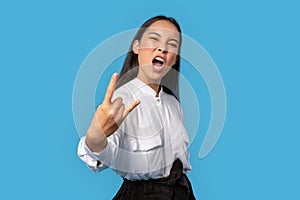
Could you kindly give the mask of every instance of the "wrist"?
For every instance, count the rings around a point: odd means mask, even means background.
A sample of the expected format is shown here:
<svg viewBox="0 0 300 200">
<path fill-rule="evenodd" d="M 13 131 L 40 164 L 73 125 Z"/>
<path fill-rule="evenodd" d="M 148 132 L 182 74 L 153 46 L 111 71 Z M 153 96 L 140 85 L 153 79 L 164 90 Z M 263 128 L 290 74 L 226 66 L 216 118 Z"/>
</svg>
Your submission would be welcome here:
<svg viewBox="0 0 300 200">
<path fill-rule="evenodd" d="M 106 145 L 107 140 L 106 139 L 106 135 L 103 133 L 96 131 L 98 132 L 96 132 L 91 129 L 90 128 L 87 132 L 85 141 L 87 146 L 94 152 L 100 152 Z"/>
</svg>

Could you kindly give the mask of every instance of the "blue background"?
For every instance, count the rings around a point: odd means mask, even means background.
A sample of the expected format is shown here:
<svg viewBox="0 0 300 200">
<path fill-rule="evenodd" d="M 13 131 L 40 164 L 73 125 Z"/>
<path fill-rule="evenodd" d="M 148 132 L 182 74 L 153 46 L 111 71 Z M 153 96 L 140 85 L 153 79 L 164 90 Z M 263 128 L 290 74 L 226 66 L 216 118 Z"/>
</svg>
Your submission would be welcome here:
<svg viewBox="0 0 300 200">
<path fill-rule="evenodd" d="M 300 177 L 299 146 L 300 137 L 299 124 L 300 103 L 299 86 L 299 43 L 299 6 L 296 0 L 276 1 L 241 1 L 235 0 L 213 1 L 119 1 L 29 1 L 0 1 L 0 61 L 1 65 L 0 80 L 1 98 L 0 111 L 1 123 L 0 130 L 1 134 L 0 157 L 1 161 L 0 180 L 0 199 L 111 199 L 121 185 L 121 179 L 110 170 L 106 170 L 96 175 L 89 171 L 76 155 L 79 138 L 74 125 L 72 113 L 72 90 L 77 71 L 84 59 L 94 47 L 112 35 L 125 30 L 138 27 L 148 18 L 158 14 L 163 14 L 175 17 L 182 26 L 183 32 L 197 41 L 207 50 L 217 65 L 223 78 L 227 94 L 227 114 L 225 126 L 219 141 L 209 156 L 202 160 L 198 160 L 198 152 L 204 135 L 197 136 L 190 148 L 193 171 L 189 174 L 197 199 L 210 200 L 229 199 L 233 200 L 246 199 L 300 199 L 299 184 Z M 204 118 L 201 128 L 207 126 L 208 117 Z"/>
</svg>

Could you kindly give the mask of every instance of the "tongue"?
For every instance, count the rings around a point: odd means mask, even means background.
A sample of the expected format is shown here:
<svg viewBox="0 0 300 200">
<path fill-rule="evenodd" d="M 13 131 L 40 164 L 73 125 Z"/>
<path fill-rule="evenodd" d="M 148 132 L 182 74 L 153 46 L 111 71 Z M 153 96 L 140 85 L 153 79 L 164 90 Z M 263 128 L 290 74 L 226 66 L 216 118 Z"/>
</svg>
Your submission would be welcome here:
<svg viewBox="0 0 300 200">
<path fill-rule="evenodd" d="M 159 62 L 154 62 L 152 63 L 156 66 L 161 66 L 163 65 Z"/>
<path fill-rule="evenodd" d="M 162 66 L 164 64 L 162 62 L 155 59 L 153 61 L 153 65 L 158 66 Z"/>
</svg>

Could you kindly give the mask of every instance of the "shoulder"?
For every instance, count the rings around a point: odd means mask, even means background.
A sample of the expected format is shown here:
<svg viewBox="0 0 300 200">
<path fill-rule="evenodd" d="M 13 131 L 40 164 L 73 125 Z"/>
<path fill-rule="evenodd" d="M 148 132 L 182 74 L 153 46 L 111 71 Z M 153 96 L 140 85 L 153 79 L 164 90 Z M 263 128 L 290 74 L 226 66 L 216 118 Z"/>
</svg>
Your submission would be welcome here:
<svg viewBox="0 0 300 200">
<path fill-rule="evenodd" d="M 120 87 L 115 90 L 114 95 L 126 95 L 130 93 L 134 90 L 133 87 L 133 80 L 131 80 L 129 81 Z"/>
<path fill-rule="evenodd" d="M 123 103 L 126 105 L 128 102 L 128 100 L 132 99 L 132 95 L 134 91 L 134 86 L 133 88 L 132 80 L 128 82 L 123 85 L 117 89 L 115 91 L 112 98 L 112 101 L 119 97 L 123 99 Z"/>
</svg>

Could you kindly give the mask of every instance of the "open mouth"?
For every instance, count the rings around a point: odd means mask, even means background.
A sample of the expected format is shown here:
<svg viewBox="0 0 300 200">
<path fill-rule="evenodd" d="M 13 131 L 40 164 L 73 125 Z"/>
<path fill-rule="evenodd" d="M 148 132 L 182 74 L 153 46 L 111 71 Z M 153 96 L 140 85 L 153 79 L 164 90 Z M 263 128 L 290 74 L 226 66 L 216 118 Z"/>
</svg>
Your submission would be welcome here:
<svg viewBox="0 0 300 200">
<path fill-rule="evenodd" d="M 164 59 L 163 58 L 156 56 L 158 57 L 155 57 L 152 61 L 153 65 L 157 67 L 162 67 L 164 63 Z"/>
</svg>

